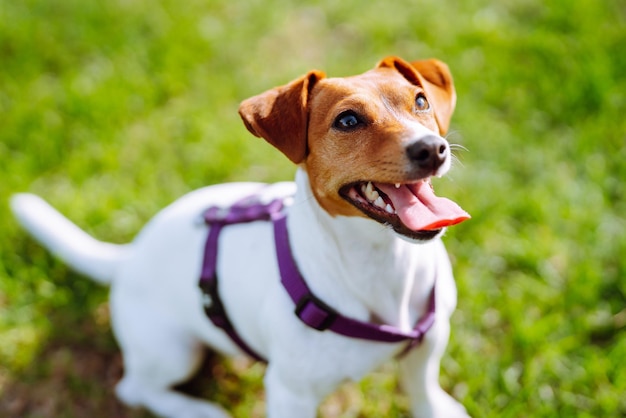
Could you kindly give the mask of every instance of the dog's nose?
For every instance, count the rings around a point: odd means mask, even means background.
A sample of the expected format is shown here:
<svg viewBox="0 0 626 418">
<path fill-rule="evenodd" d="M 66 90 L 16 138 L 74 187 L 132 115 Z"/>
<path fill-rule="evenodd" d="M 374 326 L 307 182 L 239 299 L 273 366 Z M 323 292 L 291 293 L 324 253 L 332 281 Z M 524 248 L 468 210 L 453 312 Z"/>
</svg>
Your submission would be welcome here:
<svg viewBox="0 0 626 418">
<path fill-rule="evenodd" d="M 416 164 L 419 168 L 434 172 L 436 170 L 444 163 L 448 155 L 448 147 L 447 143 L 443 138 L 433 135 L 429 135 L 420 139 L 407 147 L 406 151 L 410 161 Z"/>
</svg>

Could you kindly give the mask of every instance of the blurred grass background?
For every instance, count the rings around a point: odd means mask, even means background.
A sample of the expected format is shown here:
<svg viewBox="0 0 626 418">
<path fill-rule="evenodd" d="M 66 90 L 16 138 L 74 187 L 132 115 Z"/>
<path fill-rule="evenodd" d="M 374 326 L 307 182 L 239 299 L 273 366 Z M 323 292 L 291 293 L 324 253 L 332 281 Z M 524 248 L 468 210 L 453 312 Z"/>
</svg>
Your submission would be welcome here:
<svg viewBox="0 0 626 418">
<path fill-rule="evenodd" d="M 211 183 L 239 180 L 290 180 L 295 168 L 275 150 L 246 132 L 235 110 L 242 99 L 288 81 L 315 67 L 337 77 L 364 72 L 387 54 L 412 59 L 438 57 L 451 65 L 459 98 L 449 139 L 468 149 L 457 153 L 460 161 L 448 177 L 437 181 L 438 194 L 453 198 L 472 214 L 474 219 L 450 230 L 445 239 L 453 258 L 459 290 L 459 308 L 453 318 L 452 339 L 443 363 L 442 384 L 477 417 L 626 417 L 626 199 L 626 3 L 608 0 L 406 1 L 291 1 L 109 0 L 0 0 L 0 405 L 1 417 L 145 417 L 144 412 L 127 410 L 114 400 L 112 389 L 121 372 L 120 357 L 109 329 L 106 291 L 71 272 L 19 230 L 6 205 L 12 192 L 37 192 L 95 236 L 118 243 L 129 241 L 153 214 L 186 192 Z M 222 401 L 239 417 L 263 416 L 261 368 L 213 358 L 187 390 Z M 347 385 L 323 405 L 321 415 L 328 417 L 407 417 L 406 403 L 389 366 L 357 384 Z"/>
</svg>

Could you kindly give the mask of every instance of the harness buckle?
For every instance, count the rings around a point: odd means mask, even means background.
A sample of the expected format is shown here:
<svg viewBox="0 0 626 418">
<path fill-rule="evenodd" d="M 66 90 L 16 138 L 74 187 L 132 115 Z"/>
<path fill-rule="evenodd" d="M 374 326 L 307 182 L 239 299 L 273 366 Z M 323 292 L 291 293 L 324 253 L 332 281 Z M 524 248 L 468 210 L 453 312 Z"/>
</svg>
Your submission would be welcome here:
<svg viewBox="0 0 626 418">
<path fill-rule="evenodd" d="M 206 315 L 207 315 L 217 327 L 222 327 L 228 324 L 229 322 L 226 316 L 224 307 L 217 293 L 217 280 L 202 280 L 199 285 L 203 293 L 202 298 L 203 307 Z"/>
<path fill-rule="evenodd" d="M 301 297 L 296 306 L 295 313 L 297 317 L 307 325 L 319 331 L 323 331 L 329 328 L 334 322 L 339 314 L 332 308 L 319 299 L 315 295 L 308 293 Z"/>
</svg>

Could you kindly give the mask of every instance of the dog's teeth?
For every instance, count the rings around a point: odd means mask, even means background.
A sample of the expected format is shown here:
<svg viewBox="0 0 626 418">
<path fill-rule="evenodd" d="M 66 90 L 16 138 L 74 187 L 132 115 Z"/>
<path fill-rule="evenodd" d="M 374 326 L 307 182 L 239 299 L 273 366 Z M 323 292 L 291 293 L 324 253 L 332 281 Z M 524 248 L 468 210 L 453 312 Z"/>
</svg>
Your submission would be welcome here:
<svg viewBox="0 0 626 418">
<path fill-rule="evenodd" d="M 386 211 L 390 214 L 394 214 L 395 211 L 394 211 L 393 207 L 389 204 L 387 204 L 385 208 Z"/>
<path fill-rule="evenodd" d="M 368 182 L 367 185 L 362 186 L 362 191 L 364 195 L 370 202 L 374 202 L 379 198 L 379 194 L 377 190 L 376 190 L 371 182 Z"/>
<path fill-rule="evenodd" d="M 396 189 L 400 188 L 401 184 L 399 183 L 395 183 L 395 187 Z"/>
<path fill-rule="evenodd" d="M 373 202 L 375 206 L 379 207 L 383 209 L 385 209 L 385 203 L 382 197 L 378 196 L 376 200 Z"/>
</svg>

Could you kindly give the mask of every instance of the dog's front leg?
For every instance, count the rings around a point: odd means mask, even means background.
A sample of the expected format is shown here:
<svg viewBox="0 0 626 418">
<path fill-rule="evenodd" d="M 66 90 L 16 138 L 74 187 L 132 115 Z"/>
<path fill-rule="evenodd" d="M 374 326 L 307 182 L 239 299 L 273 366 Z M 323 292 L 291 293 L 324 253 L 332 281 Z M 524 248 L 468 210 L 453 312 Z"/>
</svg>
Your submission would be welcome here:
<svg viewBox="0 0 626 418">
<path fill-rule="evenodd" d="M 325 387 L 323 395 L 315 390 L 315 386 L 303 376 L 298 374 L 295 370 L 289 370 L 284 367 L 280 368 L 270 363 L 267 370 L 264 381 L 266 393 L 267 413 L 267 418 L 315 418 L 318 405 L 321 401 L 328 391 Z"/>
<path fill-rule="evenodd" d="M 448 318 L 443 315 L 438 315 L 434 325 L 428 332 L 421 345 L 414 349 L 401 359 L 400 370 L 400 375 L 403 387 L 409 397 L 414 418 L 469 418 L 465 408 L 457 401 L 440 387 L 439 378 L 440 361 L 448 342 L 450 326 Z"/>
</svg>

